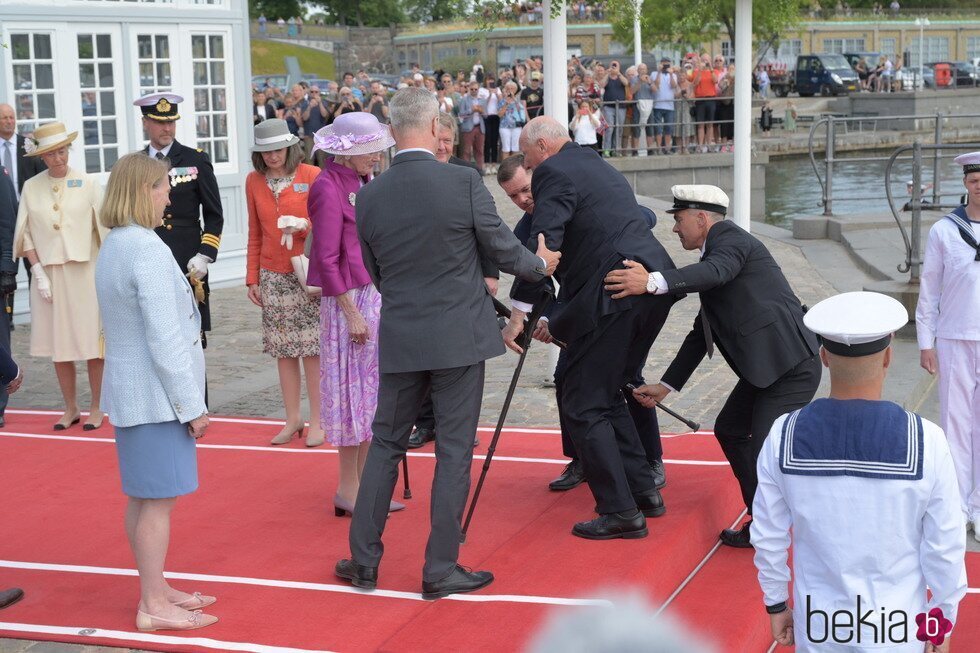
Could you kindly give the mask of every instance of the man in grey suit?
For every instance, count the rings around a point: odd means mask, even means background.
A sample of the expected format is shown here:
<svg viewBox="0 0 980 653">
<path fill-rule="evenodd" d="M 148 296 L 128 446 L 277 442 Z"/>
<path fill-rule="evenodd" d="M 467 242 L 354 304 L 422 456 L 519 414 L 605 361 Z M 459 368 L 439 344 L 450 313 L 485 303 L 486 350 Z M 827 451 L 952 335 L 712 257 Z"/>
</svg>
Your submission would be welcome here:
<svg viewBox="0 0 980 653">
<path fill-rule="evenodd" d="M 527 249 L 501 221 L 479 174 L 469 168 L 440 164 L 435 158 L 439 122 L 437 101 L 424 89 L 410 88 L 397 91 L 390 104 L 391 125 L 398 150 L 388 171 L 361 189 L 356 198 L 357 225 L 365 264 L 382 296 L 379 347 L 380 376 L 378 406 L 372 427 L 373 438 L 363 472 L 350 530 L 351 558 L 337 562 L 335 574 L 358 587 L 373 589 L 377 582 L 377 568 L 383 552 L 382 535 L 402 459 L 423 398 L 430 390 L 440 434 L 436 442 L 437 463 L 431 498 L 431 527 L 423 570 L 422 595 L 426 600 L 479 589 L 494 581 L 490 571 L 469 572 L 457 564 L 463 512 L 469 489 L 472 450 L 482 399 L 485 360 L 505 352 L 480 265 L 481 252 L 501 269 L 531 282 L 552 274 L 561 255 L 540 245 L 536 255 Z"/>
</svg>

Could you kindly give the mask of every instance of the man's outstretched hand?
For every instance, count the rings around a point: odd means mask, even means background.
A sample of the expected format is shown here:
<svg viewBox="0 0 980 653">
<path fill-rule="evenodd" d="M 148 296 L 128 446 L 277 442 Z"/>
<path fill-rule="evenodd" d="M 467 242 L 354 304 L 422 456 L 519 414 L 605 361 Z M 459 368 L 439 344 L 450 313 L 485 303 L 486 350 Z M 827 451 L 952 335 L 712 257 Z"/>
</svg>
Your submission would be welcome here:
<svg viewBox="0 0 980 653">
<path fill-rule="evenodd" d="M 610 271 L 605 278 L 605 290 L 614 293 L 611 298 L 618 299 L 633 295 L 647 294 L 647 285 L 649 273 L 641 263 L 630 260 L 624 260 L 625 269 L 618 269 Z"/>
<path fill-rule="evenodd" d="M 552 251 L 547 248 L 544 233 L 539 233 L 538 238 L 538 246 L 536 254 L 544 260 L 546 264 L 546 269 L 545 276 L 552 276 L 558 264 L 561 257 L 561 253 L 557 251 Z"/>
</svg>

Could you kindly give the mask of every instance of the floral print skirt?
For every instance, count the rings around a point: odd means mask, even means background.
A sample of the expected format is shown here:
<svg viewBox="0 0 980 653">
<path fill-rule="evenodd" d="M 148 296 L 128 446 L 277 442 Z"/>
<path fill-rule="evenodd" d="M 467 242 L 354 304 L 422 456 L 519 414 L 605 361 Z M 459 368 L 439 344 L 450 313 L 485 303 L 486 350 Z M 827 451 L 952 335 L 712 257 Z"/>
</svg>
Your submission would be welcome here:
<svg viewBox="0 0 980 653">
<path fill-rule="evenodd" d="M 321 425 L 327 441 L 334 446 L 356 446 L 372 437 L 371 427 L 377 405 L 379 379 L 378 356 L 378 331 L 380 319 L 381 296 L 371 283 L 351 290 L 352 299 L 367 324 L 368 336 L 365 344 L 355 344 L 350 338 L 347 321 L 335 297 L 322 297 L 320 309 L 321 339 L 320 344 L 320 371 Z"/>
<path fill-rule="evenodd" d="M 283 273 L 260 269 L 260 289 L 262 298 L 263 352 L 277 358 L 315 357 L 320 354 L 319 315 L 319 297 L 309 295 L 301 286 L 294 273 Z"/>
</svg>

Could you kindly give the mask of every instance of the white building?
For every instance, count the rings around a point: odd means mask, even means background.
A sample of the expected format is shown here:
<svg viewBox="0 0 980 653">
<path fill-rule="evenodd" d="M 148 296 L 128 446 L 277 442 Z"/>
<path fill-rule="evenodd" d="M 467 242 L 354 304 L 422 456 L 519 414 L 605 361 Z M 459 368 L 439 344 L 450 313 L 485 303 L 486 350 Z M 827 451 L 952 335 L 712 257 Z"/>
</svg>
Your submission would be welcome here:
<svg viewBox="0 0 980 653">
<path fill-rule="evenodd" d="M 218 261 L 211 268 L 211 285 L 229 284 L 244 278 L 244 257 L 247 238 L 247 215 L 244 203 L 244 177 L 251 168 L 249 148 L 252 127 L 250 89 L 250 60 L 247 0 L 0 0 L 0 81 L 0 101 L 14 106 L 20 133 L 31 133 L 37 124 L 57 119 L 80 135 L 71 148 L 71 166 L 99 175 L 104 183 L 116 158 L 145 146 L 139 107 L 132 106 L 133 99 L 147 92 L 171 91 L 184 97 L 177 126 L 177 141 L 208 151 L 214 164 L 224 210 L 224 229 Z M 27 311 L 26 296 L 17 300 L 17 313 Z"/>
</svg>

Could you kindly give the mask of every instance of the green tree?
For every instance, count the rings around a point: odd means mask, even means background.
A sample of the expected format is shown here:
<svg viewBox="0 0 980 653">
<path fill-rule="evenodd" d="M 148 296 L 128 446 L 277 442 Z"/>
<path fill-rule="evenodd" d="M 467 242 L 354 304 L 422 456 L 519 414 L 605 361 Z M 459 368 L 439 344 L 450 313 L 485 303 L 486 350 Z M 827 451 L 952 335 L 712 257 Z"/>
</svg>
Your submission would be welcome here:
<svg viewBox="0 0 980 653">
<path fill-rule="evenodd" d="M 405 0 L 405 6 L 409 18 L 414 22 L 421 22 L 426 23 L 436 21 L 446 21 L 461 18 L 468 15 L 471 5 L 468 0 Z"/>
<path fill-rule="evenodd" d="M 644 2 L 641 11 L 641 35 L 645 44 L 670 44 L 683 47 L 696 47 L 704 41 L 713 40 L 724 32 L 735 47 L 735 0 L 695 0 L 687 3 Z M 777 45 L 781 36 L 801 19 L 810 5 L 810 0 L 754 0 L 753 5 L 753 36 L 758 52 Z M 615 39 L 630 46 L 633 42 L 633 19 L 635 8 L 632 0 L 609 0 Z"/>
<path fill-rule="evenodd" d="M 369 2 L 363 2 L 359 0 L 312 0 L 307 3 L 321 8 L 328 17 L 328 22 L 334 22 L 344 25 L 364 27 L 384 27 L 405 22 L 406 16 L 401 0 L 373 0 Z"/>
<path fill-rule="evenodd" d="M 287 19 L 294 17 L 304 16 L 305 14 L 300 4 L 299 0 L 249 0 L 249 13 L 252 18 L 257 18 L 261 15 L 265 15 L 268 20 L 274 21 L 281 17 Z"/>
</svg>

